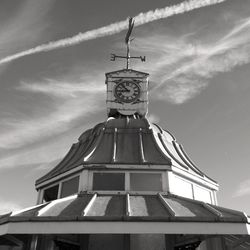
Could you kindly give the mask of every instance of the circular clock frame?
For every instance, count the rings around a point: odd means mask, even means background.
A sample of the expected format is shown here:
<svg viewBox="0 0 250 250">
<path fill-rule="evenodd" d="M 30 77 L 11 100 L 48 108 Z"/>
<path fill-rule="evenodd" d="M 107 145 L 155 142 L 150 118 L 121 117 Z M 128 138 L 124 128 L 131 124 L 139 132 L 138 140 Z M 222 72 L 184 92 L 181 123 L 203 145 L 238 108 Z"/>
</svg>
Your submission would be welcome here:
<svg viewBox="0 0 250 250">
<path fill-rule="evenodd" d="M 141 94 L 141 90 L 140 86 L 136 82 L 130 81 L 122 81 L 115 85 L 114 90 L 114 94 L 117 100 L 124 103 L 131 103 L 135 101 L 139 98 Z"/>
</svg>

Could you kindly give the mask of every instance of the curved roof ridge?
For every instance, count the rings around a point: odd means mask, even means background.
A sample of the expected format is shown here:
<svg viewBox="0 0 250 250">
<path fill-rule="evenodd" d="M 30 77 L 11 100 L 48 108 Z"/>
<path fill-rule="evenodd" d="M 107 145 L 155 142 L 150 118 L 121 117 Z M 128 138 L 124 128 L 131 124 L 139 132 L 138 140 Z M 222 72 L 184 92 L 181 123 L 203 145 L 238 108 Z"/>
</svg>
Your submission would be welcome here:
<svg viewBox="0 0 250 250">
<path fill-rule="evenodd" d="M 105 121 L 96 125 L 91 129 L 89 129 L 80 135 L 77 143 L 73 144 L 70 150 L 59 164 L 47 174 L 37 180 L 36 184 L 39 184 L 52 178 L 75 168 L 81 165 L 105 164 L 120 165 L 118 164 L 137 165 L 153 165 L 178 166 L 188 171 L 192 171 L 200 176 L 209 178 L 210 180 L 214 181 L 197 168 L 185 152 L 182 145 L 178 144 L 174 136 L 168 131 L 163 129 L 158 125 L 154 123 L 150 123 L 147 118 L 128 117 L 113 118 L 109 118 Z"/>
<path fill-rule="evenodd" d="M 162 136 L 162 134 L 158 134 L 158 136 L 163 146 L 166 151 L 170 156 L 171 157 L 181 166 L 186 169 L 188 169 L 188 167 L 184 164 L 182 163 L 177 159 L 176 158 L 170 151 L 167 147 L 163 141 Z"/>
<path fill-rule="evenodd" d="M 198 168 L 196 165 L 190 158 L 185 151 L 183 146 L 180 144 L 179 143 L 179 147 L 181 151 L 186 158 L 193 168 L 197 170 L 205 176 L 205 174 L 199 169 Z"/>
<path fill-rule="evenodd" d="M 191 169 L 198 174 L 204 176 L 202 172 L 198 169 L 196 169 L 196 168 L 192 166 L 193 165 L 189 163 L 186 158 L 185 155 L 184 156 L 180 150 L 179 151 L 180 144 L 179 144 L 175 141 L 173 141 L 173 145 L 176 151 L 185 164 Z"/>
</svg>

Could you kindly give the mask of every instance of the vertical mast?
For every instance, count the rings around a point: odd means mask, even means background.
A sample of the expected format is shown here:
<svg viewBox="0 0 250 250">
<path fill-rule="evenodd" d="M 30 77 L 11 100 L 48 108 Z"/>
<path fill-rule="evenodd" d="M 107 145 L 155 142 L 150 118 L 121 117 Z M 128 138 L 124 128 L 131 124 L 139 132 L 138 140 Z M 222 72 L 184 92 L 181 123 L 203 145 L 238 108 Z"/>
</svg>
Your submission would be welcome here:
<svg viewBox="0 0 250 250">
<path fill-rule="evenodd" d="M 115 61 L 117 57 L 118 58 L 121 58 L 126 59 L 126 69 L 128 70 L 130 66 L 130 59 L 138 59 L 142 61 L 143 62 L 145 62 L 146 59 L 145 56 L 130 56 L 130 44 L 133 39 L 134 38 L 130 38 L 134 25 L 134 20 L 131 16 L 129 19 L 129 21 L 128 30 L 125 39 L 125 43 L 127 47 L 127 52 L 126 56 L 119 55 L 113 54 L 111 54 L 111 61 Z"/>
<path fill-rule="evenodd" d="M 130 38 L 134 25 L 134 21 L 133 18 L 130 17 L 129 20 L 129 25 L 127 33 L 125 38 L 125 42 L 127 46 L 127 55 L 126 59 L 127 59 L 126 69 L 129 69 L 130 57 L 130 43 L 133 39 Z"/>
</svg>

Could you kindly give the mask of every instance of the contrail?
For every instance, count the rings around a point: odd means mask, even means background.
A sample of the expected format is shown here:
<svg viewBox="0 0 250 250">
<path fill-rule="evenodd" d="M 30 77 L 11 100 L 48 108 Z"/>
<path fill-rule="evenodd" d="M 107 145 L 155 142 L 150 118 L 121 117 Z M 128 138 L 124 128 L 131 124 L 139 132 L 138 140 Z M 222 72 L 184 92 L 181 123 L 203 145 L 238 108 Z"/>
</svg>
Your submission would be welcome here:
<svg viewBox="0 0 250 250">
<path fill-rule="evenodd" d="M 127 29 L 128 23 L 126 19 L 122 21 L 118 22 L 99 28 L 82 33 L 80 33 L 72 37 L 67 38 L 56 41 L 52 41 L 48 43 L 44 44 L 38 46 L 15 54 L 0 59 L 0 65 L 6 63 L 10 62 L 19 58 L 29 55 L 61 48 L 75 45 L 85 41 L 115 34 Z M 145 13 L 141 13 L 134 17 L 135 22 L 135 26 L 139 26 L 150 22 L 186 12 L 203 7 L 225 2 L 227 0 L 188 0 L 190 1 L 185 1 L 179 4 L 151 11 Z"/>
</svg>

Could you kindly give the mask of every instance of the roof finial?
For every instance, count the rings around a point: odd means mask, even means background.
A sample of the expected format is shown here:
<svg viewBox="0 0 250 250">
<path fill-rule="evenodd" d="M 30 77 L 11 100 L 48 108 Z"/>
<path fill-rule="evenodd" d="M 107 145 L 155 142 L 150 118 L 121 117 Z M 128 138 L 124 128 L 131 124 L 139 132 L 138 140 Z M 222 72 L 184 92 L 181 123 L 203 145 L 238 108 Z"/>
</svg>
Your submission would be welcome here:
<svg viewBox="0 0 250 250">
<path fill-rule="evenodd" d="M 134 19 L 131 17 L 129 17 L 129 21 L 128 30 L 125 39 L 125 43 L 127 47 L 127 55 L 125 56 L 120 56 L 115 54 L 111 54 L 111 61 L 115 61 L 116 58 L 125 58 L 126 60 L 126 69 L 129 69 L 130 61 L 131 57 L 133 59 L 139 59 L 143 62 L 145 62 L 146 58 L 141 56 L 137 57 L 134 57 L 130 56 L 130 42 L 135 38 L 130 38 L 134 25 Z"/>
<path fill-rule="evenodd" d="M 134 21 L 132 17 L 130 17 L 129 20 L 129 25 L 127 33 L 125 38 L 125 42 L 127 46 L 127 59 L 126 57 L 127 61 L 126 67 L 127 69 L 129 68 L 130 56 L 130 43 L 133 39 L 134 38 L 130 38 L 134 25 Z"/>
</svg>

